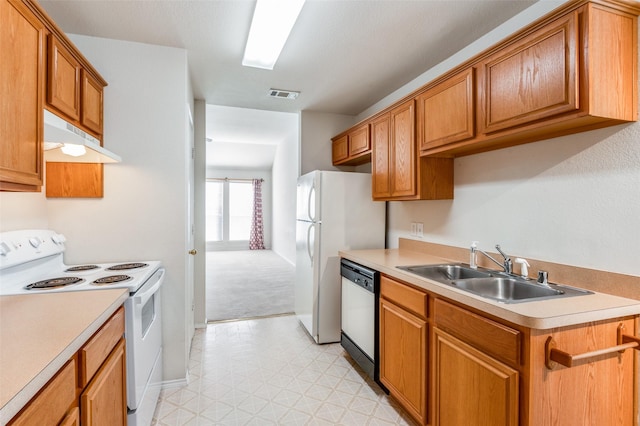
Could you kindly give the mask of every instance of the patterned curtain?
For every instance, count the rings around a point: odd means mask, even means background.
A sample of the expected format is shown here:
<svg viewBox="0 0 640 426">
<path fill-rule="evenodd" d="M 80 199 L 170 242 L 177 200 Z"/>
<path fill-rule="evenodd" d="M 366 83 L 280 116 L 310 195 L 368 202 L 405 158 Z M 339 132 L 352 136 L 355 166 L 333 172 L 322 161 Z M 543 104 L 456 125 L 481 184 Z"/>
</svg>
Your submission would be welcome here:
<svg viewBox="0 0 640 426">
<path fill-rule="evenodd" d="M 252 180 L 254 192 L 254 201 L 252 219 L 249 243 L 250 250 L 260 250 L 265 249 L 264 244 L 264 230 L 263 223 L 262 200 L 261 189 L 262 179 L 254 179 Z"/>
</svg>

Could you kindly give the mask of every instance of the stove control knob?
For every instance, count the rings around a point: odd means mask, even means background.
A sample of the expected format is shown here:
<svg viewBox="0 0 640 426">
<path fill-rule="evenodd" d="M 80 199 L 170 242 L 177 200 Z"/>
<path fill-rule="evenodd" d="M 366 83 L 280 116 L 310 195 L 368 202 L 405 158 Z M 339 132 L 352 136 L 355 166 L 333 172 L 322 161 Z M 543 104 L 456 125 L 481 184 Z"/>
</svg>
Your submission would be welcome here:
<svg viewBox="0 0 640 426">
<path fill-rule="evenodd" d="M 39 238 L 35 237 L 31 237 L 33 238 L 29 238 L 29 242 L 34 248 L 38 248 L 41 244 L 42 242 Z"/>
<path fill-rule="evenodd" d="M 66 239 L 64 235 L 62 234 L 56 234 L 51 237 L 51 238 L 54 243 L 58 245 L 64 244 L 65 241 L 66 243 Z"/>
<path fill-rule="evenodd" d="M 1 242 L 0 245 L 0 254 L 1 256 L 5 256 L 10 252 L 12 251 L 11 247 L 6 243 L 5 242 Z"/>
</svg>

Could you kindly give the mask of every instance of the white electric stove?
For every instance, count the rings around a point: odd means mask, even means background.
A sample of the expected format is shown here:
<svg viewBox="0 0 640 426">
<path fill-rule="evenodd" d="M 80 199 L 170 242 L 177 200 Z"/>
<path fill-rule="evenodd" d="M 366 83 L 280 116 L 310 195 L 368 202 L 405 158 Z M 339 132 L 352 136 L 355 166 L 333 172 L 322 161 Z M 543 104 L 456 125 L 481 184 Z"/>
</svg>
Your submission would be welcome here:
<svg viewBox="0 0 640 426">
<path fill-rule="evenodd" d="M 165 271 L 160 261 L 140 261 L 68 265 L 63 262 L 66 237 L 51 230 L 19 230 L 0 233 L 0 296 L 72 291 L 86 291 L 111 288 L 128 288 L 130 297 L 125 301 L 125 334 L 126 342 L 128 422 L 129 426 L 150 425 L 158 398 L 162 381 L 162 342 L 160 289 L 164 280 Z"/>
</svg>

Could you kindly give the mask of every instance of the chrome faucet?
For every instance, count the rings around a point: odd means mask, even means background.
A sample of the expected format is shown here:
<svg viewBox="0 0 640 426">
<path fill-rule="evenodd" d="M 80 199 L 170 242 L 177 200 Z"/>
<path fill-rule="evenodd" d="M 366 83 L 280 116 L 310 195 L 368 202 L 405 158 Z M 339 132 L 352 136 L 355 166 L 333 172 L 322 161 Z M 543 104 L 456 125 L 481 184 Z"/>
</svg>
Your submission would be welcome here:
<svg viewBox="0 0 640 426">
<path fill-rule="evenodd" d="M 498 261 L 484 251 L 480 249 L 475 249 L 479 252 L 495 263 L 499 266 L 504 269 L 504 272 L 508 274 L 512 274 L 513 265 L 510 257 L 509 257 L 501 250 L 500 245 L 496 245 L 495 247 L 498 251 L 504 258 L 504 262 L 502 263 Z"/>
</svg>

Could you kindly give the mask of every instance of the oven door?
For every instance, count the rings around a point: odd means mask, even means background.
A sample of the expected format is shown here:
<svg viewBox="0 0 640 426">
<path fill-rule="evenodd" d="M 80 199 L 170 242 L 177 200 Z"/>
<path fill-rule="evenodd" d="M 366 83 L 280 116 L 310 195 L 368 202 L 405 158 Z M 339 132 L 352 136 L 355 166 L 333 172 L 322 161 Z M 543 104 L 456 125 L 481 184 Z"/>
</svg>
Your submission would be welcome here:
<svg viewBox="0 0 640 426">
<path fill-rule="evenodd" d="M 125 324 L 127 379 L 127 403 L 129 410 L 136 410 L 141 404 L 150 386 L 159 386 L 159 383 L 150 383 L 152 371 L 163 366 L 156 366 L 162 347 L 161 308 L 160 288 L 164 280 L 165 270 L 161 267 L 151 276 L 139 290 L 125 301 Z"/>
</svg>

